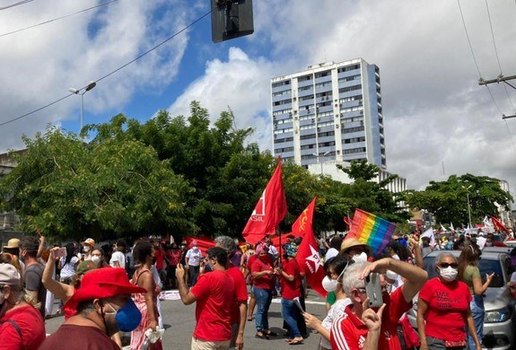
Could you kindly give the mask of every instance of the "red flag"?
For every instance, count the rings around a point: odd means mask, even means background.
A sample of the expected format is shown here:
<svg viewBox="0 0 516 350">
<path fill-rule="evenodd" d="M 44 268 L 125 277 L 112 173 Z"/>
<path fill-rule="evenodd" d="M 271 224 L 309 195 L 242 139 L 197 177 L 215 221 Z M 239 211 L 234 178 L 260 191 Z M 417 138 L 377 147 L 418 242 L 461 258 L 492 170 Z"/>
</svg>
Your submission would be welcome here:
<svg viewBox="0 0 516 350">
<path fill-rule="evenodd" d="M 271 235 L 275 233 L 276 227 L 284 218 L 287 213 L 287 206 L 281 175 L 281 160 L 279 160 L 276 168 L 273 174 L 261 196 L 242 233 L 245 240 L 249 243 L 257 243 L 267 235 Z"/>
<path fill-rule="evenodd" d="M 508 233 L 509 233 L 509 230 L 504 226 L 502 222 L 495 217 L 493 216 L 491 216 L 491 218 L 494 228 L 498 231 L 502 231 Z"/>
<path fill-rule="evenodd" d="M 326 297 L 327 293 L 322 286 L 322 281 L 325 276 L 325 272 L 323 266 L 319 253 L 317 241 L 315 239 L 314 233 L 312 227 L 313 215 L 316 199 L 315 197 L 292 226 L 292 232 L 303 233 L 303 238 L 297 253 L 296 258 L 299 265 L 305 274 L 308 282 L 314 291 L 315 291 L 323 297 Z"/>
<path fill-rule="evenodd" d="M 316 196 L 307 207 L 301 214 L 293 224 L 292 227 L 292 234 L 297 237 L 304 237 L 305 233 L 309 233 L 313 235 L 312 222 L 313 224 L 313 216 L 315 208 L 316 200 Z"/>
</svg>

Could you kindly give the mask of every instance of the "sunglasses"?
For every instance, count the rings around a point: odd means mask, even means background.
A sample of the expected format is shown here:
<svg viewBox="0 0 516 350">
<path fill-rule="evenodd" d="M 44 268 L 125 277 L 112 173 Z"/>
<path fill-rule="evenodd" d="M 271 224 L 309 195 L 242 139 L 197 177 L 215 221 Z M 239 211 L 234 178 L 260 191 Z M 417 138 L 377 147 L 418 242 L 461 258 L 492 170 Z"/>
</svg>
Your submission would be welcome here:
<svg viewBox="0 0 516 350">
<path fill-rule="evenodd" d="M 440 262 L 439 267 L 444 268 L 452 267 L 453 268 L 457 268 L 458 266 L 458 264 L 456 263 L 441 263 Z"/>
</svg>

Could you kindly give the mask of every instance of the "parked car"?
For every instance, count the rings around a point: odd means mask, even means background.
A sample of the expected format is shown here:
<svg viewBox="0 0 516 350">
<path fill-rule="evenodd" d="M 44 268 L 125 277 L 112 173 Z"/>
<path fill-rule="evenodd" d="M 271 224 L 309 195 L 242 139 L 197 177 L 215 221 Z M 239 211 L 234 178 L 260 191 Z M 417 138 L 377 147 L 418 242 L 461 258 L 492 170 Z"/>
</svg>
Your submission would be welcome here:
<svg viewBox="0 0 516 350">
<path fill-rule="evenodd" d="M 516 348 L 515 330 L 516 324 L 516 306 L 511 301 L 511 296 L 508 291 L 507 284 L 514 269 L 508 254 L 503 252 L 493 252 L 484 250 L 479 261 L 479 267 L 483 282 L 485 282 L 485 274 L 495 273 L 494 277 L 489 287 L 484 295 L 484 303 L 485 311 L 483 345 L 484 349 L 508 350 Z M 424 266 L 428 274 L 429 279 L 438 276 L 435 267 L 435 259 L 442 251 L 434 251 L 423 258 Z M 414 300 L 414 305 L 407 315 L 413 327 L 417 329 L 416 319 L 417 307 L 417 295 Z M 451 253 L 458 258 L 462 251 L 446 251 Z"/>
</svg>

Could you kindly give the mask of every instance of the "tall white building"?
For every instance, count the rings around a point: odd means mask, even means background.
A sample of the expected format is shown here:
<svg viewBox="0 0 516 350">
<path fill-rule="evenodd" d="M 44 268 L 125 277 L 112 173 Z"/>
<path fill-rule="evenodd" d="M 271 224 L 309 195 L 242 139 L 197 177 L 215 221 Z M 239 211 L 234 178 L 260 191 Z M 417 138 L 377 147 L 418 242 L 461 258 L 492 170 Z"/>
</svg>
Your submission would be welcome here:
<svg viewBox="0 0 516 350">
<path fill-rule="evenodd" d="M 359 57 L 358 59 L 336 63 L 331 62 L 309 66 L 306 71 L 271 79 L 273 132 L 273 146 L 274 154 L 303 166 L 330 161 L 342 162 L 363 159 L 386 170 L 386 159 L 379 68 L 375 65 L 371 65 Z"/>
</svg>

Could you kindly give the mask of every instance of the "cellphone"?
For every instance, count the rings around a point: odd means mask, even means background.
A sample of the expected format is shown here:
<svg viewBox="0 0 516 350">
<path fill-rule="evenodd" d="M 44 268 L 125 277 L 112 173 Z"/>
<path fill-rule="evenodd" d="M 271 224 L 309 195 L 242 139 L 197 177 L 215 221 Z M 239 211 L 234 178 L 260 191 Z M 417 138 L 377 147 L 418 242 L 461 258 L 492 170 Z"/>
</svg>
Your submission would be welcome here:
<svg viewBox="0 0 516 350">
<path fill-rule="evenodd" d="M 54 251 L 54 258 L 58 258 L 65 257 L 67 254 L 66 248 L 59 248 Z"/>
<path fill-rule="evenodd" d="M 369 299 L 369 307 L 382 307 L 383 301 L 382 290 L 380 280 L 380 275 L 377 273 L 370 273 L 365 279 L 365 287 L 367 296 Z"/>
</svg>

